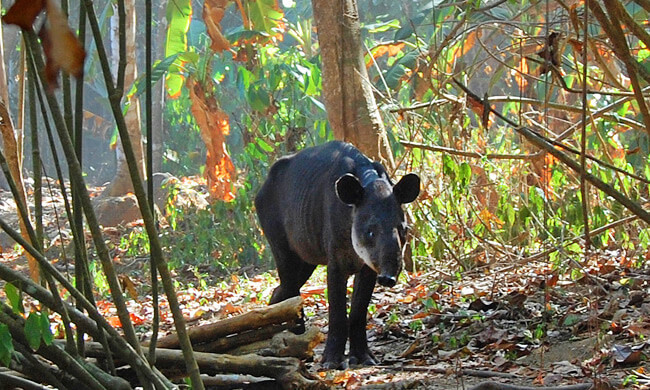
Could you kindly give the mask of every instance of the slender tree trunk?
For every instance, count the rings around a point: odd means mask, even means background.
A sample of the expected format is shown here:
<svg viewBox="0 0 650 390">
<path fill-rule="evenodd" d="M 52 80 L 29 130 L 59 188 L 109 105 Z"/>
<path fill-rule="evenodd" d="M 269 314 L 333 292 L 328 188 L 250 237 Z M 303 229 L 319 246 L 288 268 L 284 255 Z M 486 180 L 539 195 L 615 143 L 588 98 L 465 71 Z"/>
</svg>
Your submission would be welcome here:
<svg viewBox="0 0 650 390">
<path fill-rule="evenodd" d="M 4 60 L 4 48 L 3 27 L 1 22 L 0 25 L 0 100 L 7 104 L 9 103 L 9 99 L 7 85 L 7 81 Z"/>
<path fill-rule="evenodd" d="M 19 199 L 15 202 L 21 201 L 27 207 L 26 194 L 22 174 L 22 135 L 22 128 L 18 132 L 14 127 L 9 112 L 9 107 L 8 86 L 4 64 L 4 55 L 2 27 L 0 22 L 0 128 L 2 143 L 2 149 L 7 161 L 13 180 L 17 186 Z M 40 278 L 38 266 L 36 260 L 31 256 L 27 254 L 30 276 L 34 281 L 38 282 Z M 26 228 L 25 221 L 19 217 L 19 224 L 22 236 L 29 241 L 29 237 Z M 3 181 L 6 180 L 3 174 Z M 29 214 L 29 207 L 26 212 Z M 29 219 L 29 215 L 25 216 Z"/>
<path fill-rule="evenodd" d="M 164 110 L 165 92 L 164 83 L 161 79 L 158 84 L 153 86 L 152 110 L 153 122 L 153 143 L 152 147 L 153 161 L 152 165 L 154 173 L 162 172 L 162 163 L 164 148 L 163 142 L 164 136 L 164 122 L 163 118 Z M 165 56 L 165 47 L 167 24 L 165 15 L 166 11 L 167 1 L 161 1 L 158 7 L 158 14 L 157 18 L 158 22 L 155 27 L 154 59 L 163 59 Z"/>
<path fill-rule="evenodd" d="M 126 66 L 124 78 L 125 91 L 129 89 L 137 77 L 136 54 L 135 42 L 136 38 L 136 13 L 134 0 L 125 0 L 126 18 Z M 126 113 L 125 119 L 130 138 L 138 164 L 140 177 L 144 179 L 144 158 L 141 127 L 139 103 L 137 98 L 134 97 L 130 99 L 130 104 Z M 121 196 L 133 191 L 133 187 L 131 182 L 125 157 L 121 142 L 116 145 L 117 165 L 116 174 L 102 195 L 105 196 Z"/>
<path fill-rule="evenodd" d="M 383 162 L 392 168 L 394 164 L 383 123 L 374 98 L 364 62 L 364 54 L 360 31 L 360 24 L 356 0 L 312 0 L 312 5 L 321 53 L 323 74 L 323 93 L 329 121 L 334 133 L 335 138 L 353 143 L 363 152 L 373 159 Z"/>
</svg>

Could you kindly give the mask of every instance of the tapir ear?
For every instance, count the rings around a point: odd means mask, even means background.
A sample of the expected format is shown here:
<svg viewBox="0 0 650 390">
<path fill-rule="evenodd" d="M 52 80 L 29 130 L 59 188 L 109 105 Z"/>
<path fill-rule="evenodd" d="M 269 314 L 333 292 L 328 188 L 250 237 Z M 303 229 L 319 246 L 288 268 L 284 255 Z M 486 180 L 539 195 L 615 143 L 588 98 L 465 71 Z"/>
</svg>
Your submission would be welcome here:
<svg viewBox="0 0 650 390">
<path fill-rule="evenodd" d="M 399 182 L 393 187 L 393 192 L 398 202 L 401 204 L 409 203 L 415 200 L 419 194 L 420 190 L 420 180 L 418 176 L 413 173 L 409 173 L 401 178 Z"/>
<path fill-rule="evenodd" d="M 337 180 L 335 185 L 337 197 L 344 203 L 350 205 L 356 205 L 360 203 L 362 198 L 364 189 L 358 179 L 353 175 L 348 173 L 342 176 Z"/>
</svg>

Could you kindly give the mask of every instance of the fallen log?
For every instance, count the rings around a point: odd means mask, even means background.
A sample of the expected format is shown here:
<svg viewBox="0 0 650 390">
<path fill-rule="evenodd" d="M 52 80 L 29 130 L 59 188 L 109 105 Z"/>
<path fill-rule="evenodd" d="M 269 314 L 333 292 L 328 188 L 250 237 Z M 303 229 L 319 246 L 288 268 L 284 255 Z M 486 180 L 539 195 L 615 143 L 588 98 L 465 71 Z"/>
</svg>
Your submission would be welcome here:
<svg viewBox="0 0 650 390">
<path fill-rule="evenodd" d="M 294 322 L 289 322 L 282 324 L 270 324 L 258 329 L 251 330 L 240 333 L 229 335 L 204 343 L 194 345 L 194 350 L 199 352 L 222 353 L 230 353 L 229 351 L 240 347 L 259 342 L 263 342 L 263 340 L 269 340 L 275 335 L 293 326 Z"/>
<path fill-rule="evenodd" d="M 254 309 L 244 314 L 213 323 L 195 327 L 188 329 L 188 334 L 193 345 L 210 342 L 227 336 L 265 327 L 272 324 L 293 323 L 302 317 L 303 298 L 295 297 L 270 306 Z M 157 345 L 158 348 L 179 348 L 179 341 L 176 332 L 158 340 Z"/>
<path fill-rule="evenodd" d="M 245 345 L 239 347 L 228 351 L 227 353 L 233 355 L 240 355 L 254 353 L 261 356 L 294 357 L 301 359 L 311 358 L 313 355 L 313 348 L 324 340 L 324 336 L 320 329 L 315 327 L 309 327 L 305 333 L 297 335 L 289 331 L 285 331 L 275 334 L 272 338 Z"/>
<path fill-rule="evenodd" d="M 307 372 L 302 365 L 300 360 L 296 358 L 288 358 L 268 357 L 251 354 L 238 356 L 197 352 L 194 355 L 202 374 L 218 374 L 225 373 L 246 374 L 258 377 L 274 378 L 283 389 L 315 389 L 326 388 L 325 384 Z M 164 367 L 182 368 L 184 364 L 183 351 L 170 349 L 156 349 L 156 365 L 164 372 Z"/>
<path fill-rule="evenodd" d="M 253 354 L 238 356 L 200 352 L 195 352 L 194 355 L 202 374 L 215 375 L 224 373 L 250 375 L 257 377 L 264 377 L 274 379 L 283 389 L 318 389 L 327 387 L 320 380 L 307 372 L 299 359 L 292 357 L 281 357 L 261 356 Z M 184 358 L 181 350 L 174 349 L 156 348 L 156 366 L 168 378 L 179 378 L 187 376 L 184 363 Z M 86 356 L 103 359 L 105 355 L 100 343 L 94 342 L 86 342 Z M 120 362 L 116 362 L 117 367 Z"/>
</svg>

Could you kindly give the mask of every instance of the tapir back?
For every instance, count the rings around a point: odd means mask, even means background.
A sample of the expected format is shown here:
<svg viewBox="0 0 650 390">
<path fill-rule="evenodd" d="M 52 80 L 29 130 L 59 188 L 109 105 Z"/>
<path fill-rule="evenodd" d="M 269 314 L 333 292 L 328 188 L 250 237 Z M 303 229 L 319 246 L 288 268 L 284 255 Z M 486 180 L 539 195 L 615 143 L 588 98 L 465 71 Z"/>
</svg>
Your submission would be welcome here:
<svg viewBox="0 0 650 390">
<path fill-rule="evenodd" d="M 281 158 L 271 168 L 267 179 L 256 197 L 255 202 L 260 221 L 265 232 L 280 229 L 285 235 L 293 250 L 305 261 L 314 264 L 327 264 L 327 246 L 336 241 L 339 246 L 350 245 L 351 208 L 344 204 L 335 196 L 335 181 L 346 173 L 353 173 L 360 163 L 366 165 L 372 163 L 350 144 L 334 141 L 323 145 L 307 149 L 299 153 Z"/>
</svg>

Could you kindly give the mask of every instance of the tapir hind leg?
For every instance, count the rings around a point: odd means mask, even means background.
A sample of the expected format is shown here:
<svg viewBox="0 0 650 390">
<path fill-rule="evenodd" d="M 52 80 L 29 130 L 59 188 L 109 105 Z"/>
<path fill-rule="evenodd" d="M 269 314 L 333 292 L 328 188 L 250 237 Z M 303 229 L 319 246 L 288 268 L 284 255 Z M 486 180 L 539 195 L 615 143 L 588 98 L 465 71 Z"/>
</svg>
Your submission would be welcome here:
<svg viewBox="0 0 650 390">
<path fill-rule="evenodd" d="M 277 303 L 296 296 L 300 296 L 300 289 L 311 275 L 316 267 L 316 266 L 305 262 L 290 248 L 285 236 L 277 234 L 278 230 L 264 230 L 269 232 L 267 238 L 270 244 L 275 260 L 280 280 L 280 285 L 274 290 L 269 304 Z M 295 333 L 300 334 L 305 333 L 304 310 L 301 317 L 297 322 L 295 327 L 291 330 Z"/>
<path fill-rule="evenodd" d="M 378 362 L 368 347 L 366 330 L 368 306 L 373 292 L 377 276 L 375 272 L 368 267 L 364 265 L 359 272 L 355 276 L 351 305 L 349 328 L 350 349 L 349 358 L 350 365 L 374 365 Z"/>
</svg>

